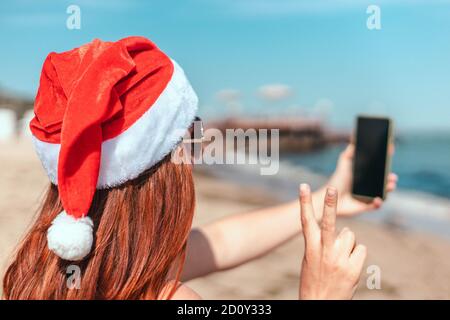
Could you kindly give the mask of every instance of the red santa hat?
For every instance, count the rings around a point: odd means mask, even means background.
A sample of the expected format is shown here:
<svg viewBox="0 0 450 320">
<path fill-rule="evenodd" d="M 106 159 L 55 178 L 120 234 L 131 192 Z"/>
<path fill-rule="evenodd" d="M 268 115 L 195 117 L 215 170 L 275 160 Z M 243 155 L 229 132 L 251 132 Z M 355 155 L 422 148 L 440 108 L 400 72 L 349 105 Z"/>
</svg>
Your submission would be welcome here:
<svg viewBox="0 0 450 320">
<path fill-rule="evenodd" d="M 35 115 L 30 124 L 36 151 L 52 183 L 57 184 L 64 211 L 55 218 L 47 233 L 48 248 L 63 259 L 74 261 L 83 259 L 90 252 L 93 241 L 93 222 L 87 215 L 96 189 L 113 187 L 135 178 L 161 160 L 175 148 L 193 121 L 196 114 L 198 99 L 180 67 L 147 39 L 142 37 L 128 37 L 115 42 L 104 42 L 97 39 L 90 43 L 63 53 L 50 53 L 44 62 L 38 91 L 35 102 Z"/>
</svg>

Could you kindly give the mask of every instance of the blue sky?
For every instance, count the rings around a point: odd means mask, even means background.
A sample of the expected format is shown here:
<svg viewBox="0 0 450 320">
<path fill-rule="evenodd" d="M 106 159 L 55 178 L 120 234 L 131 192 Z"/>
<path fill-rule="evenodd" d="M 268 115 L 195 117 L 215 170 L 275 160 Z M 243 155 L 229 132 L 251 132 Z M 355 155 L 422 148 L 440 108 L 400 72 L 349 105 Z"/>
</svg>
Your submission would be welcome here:
<svg viewBox="0 0 450 320">
<path fill-rule="evenodd" d="M 391 115 L 401 129 L 450 129 L 450 0 L 381 1 L 349 0 L 241 0 L 191 0 L 139 1 L 135 0 L 65 1 L 27 1 L 19 0 L 12 3 L 0 2 L 0 34 L 2 45 L 0 52 L 0 86 L 32 96 L 36 93 L 42 63 L 49 52 L 67 50 L 97 38 L 104 40 L 116 40 L 129 35 L 145 35 L 177 61 L 185 70 L 200 98 L 202 112 L 208 116 L 218 116 L 230 111 L 230 101 L 218 98 L 218 92 L 233 92 L 233 102 L 239 112 L 262 114 L 307 114 L 326 109 L 330 121 L 337 127 L 349 127 L 353 122 L 353 116 L 358 113 L 374 113 Z M 287 88 L 289 92 L 283 100 L 271 102 L 259 94 L 262 86 L 270 87 L 276 84 Z M 368 4 L 378 4 L 381 9 L 381 30 L 368 30 L 366 26 Z M 67 8 L 71 3 L 81 7 L 81 30 L 66 29 Z"/>
</svg>

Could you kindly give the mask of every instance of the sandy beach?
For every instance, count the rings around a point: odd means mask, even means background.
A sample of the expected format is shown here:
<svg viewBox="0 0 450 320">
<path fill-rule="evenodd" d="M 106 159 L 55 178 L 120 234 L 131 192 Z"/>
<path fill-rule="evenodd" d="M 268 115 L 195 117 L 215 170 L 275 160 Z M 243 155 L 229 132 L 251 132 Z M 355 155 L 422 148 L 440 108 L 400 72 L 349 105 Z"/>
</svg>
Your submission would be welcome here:
<svg viewBox="0 0 450 320">
<path fill-rule="evenodd" d="M 410 231 L 390 225 L 358 219 L 339 219 L 339 227 L 348 226 L 356 233 L 358 241 L 366 245 L 369 253 L 366 265 L 378 265 L 381 271 L 381 289 L 369 290 L 366 285 L 367 273 L 363 274 L 355 299 L 450 299 L 450 240 L 435 235 Z M 47 179 L 29 141 L 16 141 L 0 144 L 0 235 L 0 272 L 1 278 L 13 250 L 31 222 L 40 198 L 48 183 Z M 297 299 L 298 279 L 303 246 L 301 236 L 265 256 L 235 269 L 191 281 L 187 284 L 206 299 Z M 249 211 L 253 209 L 278 203 L 281 199 L 275 196 L 264 188 L 243 186 L 230 181 L 223 181 L 200 172 L 196 172 L 197 202 L 197 210 L 194 225 L 202 224 L 227 215 Z M 398 206 L 391 206 L 400 210 Z"/>
</svg>

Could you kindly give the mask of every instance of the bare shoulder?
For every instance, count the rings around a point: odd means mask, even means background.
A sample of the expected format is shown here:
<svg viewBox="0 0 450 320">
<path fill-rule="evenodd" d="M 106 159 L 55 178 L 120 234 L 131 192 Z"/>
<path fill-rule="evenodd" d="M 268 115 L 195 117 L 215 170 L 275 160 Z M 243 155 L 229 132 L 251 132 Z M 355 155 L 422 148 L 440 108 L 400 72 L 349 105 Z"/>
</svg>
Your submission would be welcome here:
<svg viewBox="0 0 450 320">
<path fill-rule="evenodd" d="M 167 282 L 165 286 L 163 288 L 159 297 L 159 299 L 167 299 L 167 298 L 170 294 L 174 286 L 175 284 L 176 286 L 176 290 L 172 297 L 171 296 L 171 300 L 200 300 L 202 299 L 194 290 L 190 288 L 186 285 L 180 282 L 176 283 L 176 282 L 172 280 L 168 282 Z"/>
</svg>

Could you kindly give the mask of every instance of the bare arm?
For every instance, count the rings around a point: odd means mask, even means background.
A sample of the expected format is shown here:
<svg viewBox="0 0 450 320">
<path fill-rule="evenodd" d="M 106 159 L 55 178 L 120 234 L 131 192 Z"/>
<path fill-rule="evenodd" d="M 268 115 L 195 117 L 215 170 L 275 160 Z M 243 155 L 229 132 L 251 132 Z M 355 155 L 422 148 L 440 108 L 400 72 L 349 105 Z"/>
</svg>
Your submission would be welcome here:
<svg viewBox="0 0 450 320">
<path fill-rule="evenodd" d="M 214 272 L 232 268 L 261 256 L 291 239 L 301 231 L 298 221 L 299 204 L 296 200 L 288 203 L 242 214 L 238 214 L 223 218 L 208 225 L 193 229 L 188 240 L 186 262 L 182 277 L 182 282 Z M 319 209 L 315 212 L 322 212 L 324 189 L 313 194 L 315 206 Z M 319 214 L 316 218 L 320 220 Z"/>
</svg>

